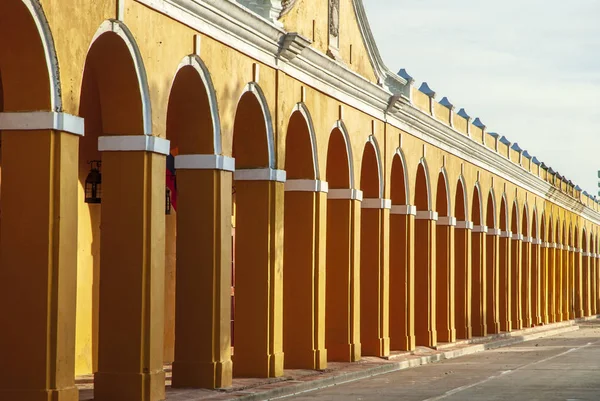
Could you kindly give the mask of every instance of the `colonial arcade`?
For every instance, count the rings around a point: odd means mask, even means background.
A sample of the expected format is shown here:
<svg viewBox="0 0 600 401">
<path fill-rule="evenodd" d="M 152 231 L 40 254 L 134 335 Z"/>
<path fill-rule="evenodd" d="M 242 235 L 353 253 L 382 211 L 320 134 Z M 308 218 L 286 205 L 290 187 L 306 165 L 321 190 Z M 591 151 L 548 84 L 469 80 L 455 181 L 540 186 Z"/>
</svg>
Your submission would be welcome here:
<svg viewBox="0 0 600 401">
<path fill-rule="evenodd" d="M 94 398 L 101 401 L 165 399 L 165 365 L 172 365 L 172 387 L 220 388 L 230 386 L 234 377 L 278 377 L 288 368 L 325 369 L 329 361 L 358 361 L 363 356 L 386 356 L 393 352 L 598 314 L 600 204 L 580 188 L 506 138 L 491 131 L 424 85 L 417 89 L 408 73 L 394 74 L 382 63 L 360 0 L 294 1 L 104 0 L 96 3 L 71 0 L 3 0 L 0 4 L 0 121 L 1 139 L 0 312 L 0 400 L 78 400 L 75 376 L 94 373 Z"/>
</svg>

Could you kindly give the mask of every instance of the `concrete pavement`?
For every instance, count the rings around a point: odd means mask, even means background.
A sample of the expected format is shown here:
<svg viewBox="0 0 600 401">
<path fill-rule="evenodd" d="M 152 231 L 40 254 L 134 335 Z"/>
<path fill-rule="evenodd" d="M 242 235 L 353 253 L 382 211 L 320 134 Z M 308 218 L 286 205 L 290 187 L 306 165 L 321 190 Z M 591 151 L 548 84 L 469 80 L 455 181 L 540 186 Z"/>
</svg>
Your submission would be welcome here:
<svg viewBox="0 0 600 401">
<path fill-rule="evenodd" d="M 384 400 L 430 401 L 497 400 L 546 400 L 587 400 L 600 401 L 600 321 L 580 322 L 580 330 L 565 333 L 552 337 L 532 341 L 449 360 L 412 369 L 394 372 L 298 395 L 288 399 L 299 401 L 317 400 Z"/>
</svg>

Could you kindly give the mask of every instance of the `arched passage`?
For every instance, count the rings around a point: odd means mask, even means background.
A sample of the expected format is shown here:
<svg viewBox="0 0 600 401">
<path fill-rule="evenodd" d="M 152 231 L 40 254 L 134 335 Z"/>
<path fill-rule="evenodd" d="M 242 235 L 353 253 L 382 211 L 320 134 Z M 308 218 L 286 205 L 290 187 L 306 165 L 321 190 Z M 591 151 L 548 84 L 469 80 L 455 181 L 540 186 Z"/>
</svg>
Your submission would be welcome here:
<svg viewBox="0 0 600 401">
<path fill-rule="evenodd" d="M 511 284 L 510 288 L 511 308 L 511 314 L 512 328 L 518 330 L 523 329 L 522 318 L 521 297 L 522 281 L 521 267 L 522 259 L 522 242 L 523 236 L 519 228 L 519 212 L 517 201 L 515 200 L 512 207 L 511 216 L 511 229 L 512 233 L 511 246 Z"/>
<path fill-rule="evenodd" d="M 584 236 L 577 225 L 575 225 L 572 242 L 573 242 L 572 253 L 573 266 L 572 271 L 572 304 L 571 306 L 573 318 L 580 317 L 582 316 L 582 266 L 584 261 L 585 255 L 582 250 L 581 246 L 581 242 Z M 583 230 L 585 230 L 584 226 Z"/>
<path fill-rule="evenodd" d="M 325 348 L 325 325 L 322 319 L 325 314 L 325 239 L 323 235 L 326 226 L 327 210 L 327 185 L 320 180 L 315 153 L 316 143 L 311 117 L 304 104 L 297 104 L 289 120 L 286 137 L 286 160 L 285 167 L 287 174 L 284 215 L 284 317 L 284 348 L 286 368 L 325 369 L 327 365 L 327 354 Z"/>
<path fill-rule="evenodd" d="M 435 228 L 437 217 L 437 213 L 433 211 L 431 206 L 429 178 L 424 159 L 417 167 L 415 190 L 415 204 L 417 211 L 415 226 L 415 303 L 416 307 L 415 316 L 416 345 L 433 346 L 437 345 L 437 339 L 435 327 L 436 318 L 435 311 L 436 268 L 435 253 Z"/>
<path fill-rule="evenodd" d="M 486 238 L 487 228 L 484 222 L 484 214 L 482 202 L 481 192 L 478 184 L 474 187 L 472 199 L 472 219 L 473 225 L 471 255 L 472 271 L 472 298 L 471 309 L 473 333 L 474 336 L 487 336 L 486 311 Z"/>
<path fill-rule="evenodd" d="M 14 361 L 0 366 L 0 399 L 30 399 L 42 394 L 55 399 L 77 399 L 77 390 L 74 385 L 74 374 L 77 362 L 74 352 L 76 340 L 77 244 L 77 216 L 73 209 L 77 203 L 77 151 L 79 130 L 70 133 L 37 125 L 32 117 L 51 117 L 50 113 L 62 111 L 59 68 L 51 32 L 41 4 L 36 0 L 4 0 L 0 4 L 0 111 L 2 190 L 0 205 L 2 216 L 0 231 L 0 328 L 0 353 L 3 361 Z M 76 117 L 62 114 L 73 122 L 82 123 Z"/>
<path fill-rule="evenodd" d="M 445 168 L 438 175 L 436 197 L 436 213 L 438 213 L 438 219 L 436 229 L 436 330 L 439 342 L 454 342 L 456 338 L 455 320 L 454 313 L 455 308 L 454 303 L 454 282 L 455 278 L 454 269 L 454 227 L 456 223 L 456 219 L 451 216 L 451 207 L 449 199 L 449 191 Z"/>
<path fill-rule="evenodd" d="M 532 325 L 536 326 L 542 323 L 541 304 L 540 296 L 541 280 L 540 249 L 541 249 L 539 237 L 538 220 L 538 214 L 536 209 L 534 206 L 531 227 L 531 305 Z"/>
<path fill-rule="evenodd" d="M 491 189 L 488 195 L 487 200 L 485 225 L 487 226 L 486 245 L 486 320 L 488 333 L 497 333 L 500 331 L 499 318 L 499 241 L 500 231 L 497 227 L 496 220 L 496 209 L 493 189 Z"/>
<path fill-rule="evenodd" d="M 589 250 L 590 254 L 589 261 L 591 274 L 592 276 L 591 280 L 592 290 L 592 302 L 591 311 L 592 315 L 598 315 L 599 295 L 599 278 L 600 276 L 598 268 L 598 248 L 597 235 L 595 235 L 591 229 L 590 231 L 590 241 Z"/>
<path fill-rule="evenodd" d="M 283 249 L 283 208 L 277 206 L 284 198 L 285 172 L 275 169 L 274 142 L 269 108 L 260 86 L 250 82 L 246 87 L 238 103 L 235 117 L 233 135 L 233 154 L 236 165 L 233 187 L 234 197 L 233 219 L 235 232 L 234 261 L 235 266 L 234 375 L 240 377 L 277 377 L 283 374 L 283 351 L 282 347 L 283 327 L 283 283 L 282 279 Z"/>
<path fill-rule="evenodd" d="M 457 221 L 455 232 L 455 317 L 457 338 L 462 339 L 470 339 L 472 336 L 471 313 L 471 246 L 471 233 L 473 225 L 468 216 L 466 187 L 462 177 L 457 181 L 457 186 L 454 205 L 454 211 Z"/>
<path fill-rule="evenodd" d="M 512 282 L 511 277 L 511 239 L 512 235 L 509 229 L 509 216 L 508 207 L 505 195 L 503 195 L 501 201 L 500 210 L 499 227 L 501 231 L 499 243 L 499 300 L 500 330 L 506 332 L 512 331 L 512 321 L 511 310 L 512 312 L 511 286 Z"/>
<path fill-rule="evenodd" d="M 589 243 L 586 229 L 584 226 L 582 234 L 582 243 L 581 247 L 582 255 L 581 274 L 580 276 L 581 282 L 579 286 L 580 310 L 577 315 L 583 316 L 587 316 L 591 311 L 589 299 L 590 277 L 590 260 L 587 256 L 587 254 L 593 246 L 593 244 Z"/>
<path fill-rule="evenodd" d="M 570 241 L 570 235 L 571 227 L 567 225 L 566 217 L 564 222 L 563 220 L 561 242 L 561 248 L 560 252 L 561 258 L 561 284 L 560 288 L 561 296 L 561 302 L 560 306 L 561 312 L 561 317 L 563 321 L 569 319 L 569 310 L 568 306 L 569 302 L 569 253 L 568 249 Z"/>
<path fill-rule="evenodd" d="M 220 155 L 221 149 L 220 125 L 214 90 L 208 71 L 198 56 L 192 55 L 184 58 L 175 74 L 168 101 L 166 134 L 171 144 L 166 166 L 165 189 L 169 194 L 171 209 L 166 216 L 165 299 L 165 362 L 173 361 L 172 386 L 213 388 L 229 386 L 232 380 L 231 343 L 231 300 L 228 296 L 233 289 L 230 277 L 232 233 L 231 216 L 232 201 L 231 195 L 233 160 Z"/>
<path fill-rule="evenodd" d="M 79 164 L 80 190 L 79 222 L 80 250 L 88 251 L 79 255 L 79 269 L 87 272 L 91 279 L 80 293 L 90 292 L 93 297 L 92 337 L 97 332 L 97 371 L 95 375 L 94 396 L 98 399 L 121 398 L 125 391 L 130 399 L 142 399 L 142 389 L 135 386 L 138 376 L 146 380 L 159 397 L 164 391 L 163 354 L 151 351 L 157 348 L 162 349 L 164 332 L 164 292 L 155 290 L 163 288 L 165 255 L 164 230 L 164 206 L 165 148 L 169 144 L 154 137 L 155 147 L 145 145 L 151 123 L 145 75 L 137 47 L 127 27 L 120 22 L 106 21 L 97 32 L 88 53 L 84 69 L 79 113 L 85 118 L 86 136 L 80 141 Z M 89 160 L 101 160 L 102 190 L 96 201 L 84 204 L 84 189 L 90 168 Z"/>
<path fill-rule="evenodd" d="M 382 172 L 381 160 L 378 146 L 374 137 L 370 137 L 363 149 L 360 186 L 363 193 L 363 198 L 361 214 L 360 278 L 361 288 L 361 333 L 362 355 L 383 356 L 389 355 L 390 348 L 389 339 L 389 262 L 384 251 L 384 238 L 388 232 L 389 202 L 383 199 L 383 195 L 381 178 Z"/>
<path fill-rule="evenodd" d="M 390 345 L 392 350 L 411 350 L 415 349 L 414 321 L 415 305 L 414 282 L 414 230 L 416 210 L 413 205 L 408 204 L 409 197 L 407 182 L 407 172 L 402 151 L 398 150 L 392 161 L 391 176 L 391 196 L 392 206 L 390 220 L 390 289 Z"/>
<path fill-rule="evenodd" d="M 521 310 L 523 323 L 524 327 L 531 327 L 533 322 L 532 315 L 532 252 L 530 230 L 529 212 L 527 202 L 523 207 L 521 226 L 521 281 L 520 291 L 521 295 Z"/>
<path fill-rule="evenodd" d="M 560 227 L 561 227 L 561 222 L 559 217 L 557 217 L 554 233 L 554 237 L 555 241 L 554 246 L 554 270 L 555 274 L 554 287 L 554 310 L 555 322 L 559 322 L 562 321 L 562 290 L 561 292 L 562 284 L 562 260 L 561 253 L 562 243 Z"/>
<path fill-rule="evenodd" d="M 362 193 L 354 188 L 354 181 L 351 149 L 348 134 L 343 124 L 339 121 L 331 132 L 328 145 L 326 178 L 329 184 L 329 191 L 327 205 L 327 267 L 326 278 L 327 286 L 326 309 L 326 344 L 329 360 L 352 362 L 361 359 L 360 328 L 360 263 L 358 254 L 360 233 L 358 225 L 360 220 Z"/>
<path fill-rule="evenodd" d="M 547 225 L 546 221 L 547 217 L 543 212 L 540 221 L 540 234 L 539 238 L 540 246 L 539 259 L 540 257 L 539 280 L 540 316 L 540 322 L 543 324 L 549 324 L 549 301 L 550 297 L 549 274 L 548 247 L 547 245 L 548 241 Z"/>
</svg>

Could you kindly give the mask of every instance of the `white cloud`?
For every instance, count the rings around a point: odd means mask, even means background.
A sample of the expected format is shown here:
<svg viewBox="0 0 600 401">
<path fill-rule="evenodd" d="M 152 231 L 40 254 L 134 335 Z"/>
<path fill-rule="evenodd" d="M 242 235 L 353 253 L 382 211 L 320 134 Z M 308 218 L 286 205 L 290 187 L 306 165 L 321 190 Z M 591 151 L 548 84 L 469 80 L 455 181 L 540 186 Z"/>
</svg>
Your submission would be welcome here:
<svg viewBox="0 0 600 401">
<path fill-rule="evenodd" d="M 447 95 L 456 106 L 466 108 L 471 115 L 480 117 L 490 130 L 499 132 L 575 182 L 592 194 L 596 193 L 597 171 L 600 167 L 600 80 L 600 0 L 561 1 L 555 0 L 505 0 L 501 2 L 470 0 L 445 1 L 439 0 L 363 0 L 383 59 L 392 70 L 406 69 L 418 82 L 427 81 L 440 97 Z"/>
</svg>

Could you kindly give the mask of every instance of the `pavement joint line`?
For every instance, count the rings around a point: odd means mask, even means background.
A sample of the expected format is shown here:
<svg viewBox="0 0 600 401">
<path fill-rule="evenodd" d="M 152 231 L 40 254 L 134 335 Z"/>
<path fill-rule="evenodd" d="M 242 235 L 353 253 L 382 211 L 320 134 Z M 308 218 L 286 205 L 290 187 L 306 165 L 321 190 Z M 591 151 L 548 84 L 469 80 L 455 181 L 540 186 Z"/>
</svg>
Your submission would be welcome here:
<svg viewBox="0 0 600 401">
<path fill-rule="evenodd" d="M 489 350 L 505 347 L 541 338 L 553 336 L 578 330 L 577 322 L 593 320 L 596 316 L 589 319 L 578 319 L 530 328 L 521 329 L 516 331 L 493 336 L 491 342 L 472 343 L 462 348 L 447 351 L 437 350 L 437 354 L 418 356 L 413 354 L 415 358 L 396 362 L 391 359 L 389 363 L 362 370 L 345 373 L 335 376 L 304 382 L 298 385 L 272 389 L 262 392 L 258 392 L 231 399 L 247 401 L 261 401 L 281 399 L 356 381 L 411 368 L 425 365 Z"/>
</svg>

